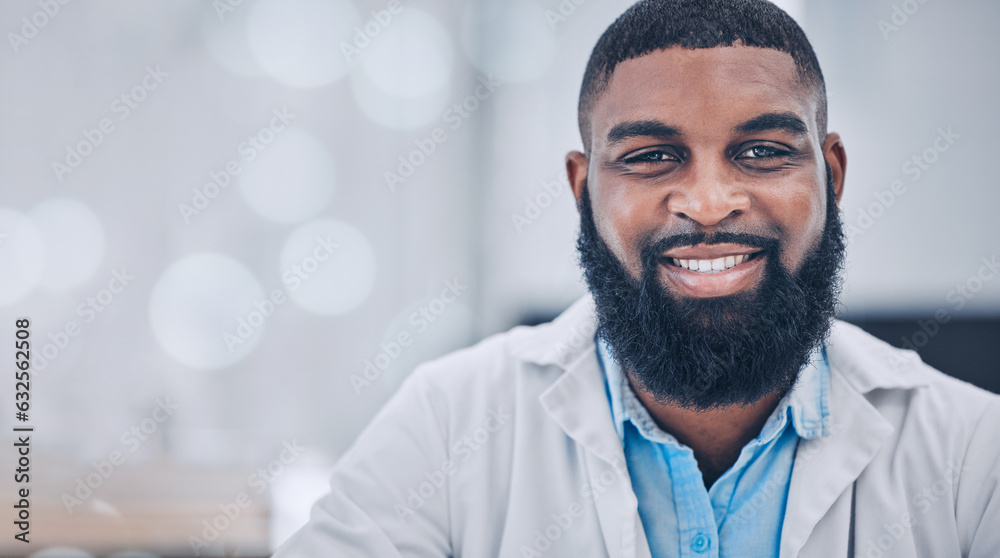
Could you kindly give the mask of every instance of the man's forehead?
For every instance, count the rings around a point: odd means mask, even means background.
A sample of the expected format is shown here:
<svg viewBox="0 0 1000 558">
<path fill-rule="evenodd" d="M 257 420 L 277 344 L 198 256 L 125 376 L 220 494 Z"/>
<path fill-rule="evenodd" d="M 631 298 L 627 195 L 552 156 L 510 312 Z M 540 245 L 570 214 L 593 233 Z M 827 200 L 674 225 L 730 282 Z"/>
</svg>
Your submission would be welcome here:
<svg viewBox="0 0 1000 558">
<path fill-rule="evenodd" d="M 591 116 L 596 143 L 603 143 L 603 137 L 610 128 L 625 120 L 667 120 L 673 126 L 723 127 L 736 125 L 759 114 L 770 113 L 794 113 L 811 126 L 815 126 L 816 95 L 812 87 L 803 81 L 790 54 L 774 49 L 740 46 L 701 49 L 670 48 L 657 51 L 623 62 L 616 67 L 609 85 L 601 95 Z M 705 121 L 704 114 L 711 114 L 711 120 Z"/>
</svg>

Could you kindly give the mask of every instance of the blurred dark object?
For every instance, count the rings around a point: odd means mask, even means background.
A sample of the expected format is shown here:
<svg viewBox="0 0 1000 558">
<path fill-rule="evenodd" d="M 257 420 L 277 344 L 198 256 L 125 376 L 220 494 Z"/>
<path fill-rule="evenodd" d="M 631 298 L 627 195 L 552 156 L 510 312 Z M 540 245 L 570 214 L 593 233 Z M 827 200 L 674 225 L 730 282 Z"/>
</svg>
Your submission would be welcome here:
<svg viewBox="0 0 1000 558">
<path fill-rule="evenodd" d="M 1000 318 L 952 318 L 946 323 L 939 323 L 932 318 L 903 318 L 849 317 L 844 320 L 855 324 L 877 337 L 897 347 L 904 347 L 916 350 L 924 362 L 945 373 L 993 392 L 1000 393 Z"/>
</svg>

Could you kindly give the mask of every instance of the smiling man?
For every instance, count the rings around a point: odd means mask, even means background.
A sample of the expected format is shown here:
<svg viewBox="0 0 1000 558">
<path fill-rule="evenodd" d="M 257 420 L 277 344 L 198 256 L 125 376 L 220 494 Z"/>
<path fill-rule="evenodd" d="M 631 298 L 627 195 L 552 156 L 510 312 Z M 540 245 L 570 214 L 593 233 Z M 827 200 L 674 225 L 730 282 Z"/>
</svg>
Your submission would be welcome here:
<svg viewBox="0 0 1000 558">
<path fill-rule="evenodd" d="M 370 556 L 765 557 L 897 556 L 994 558 L 1000 554 L 1000 398 L 930 369 L 911 352 L 895 349 L 834 317 L 845 245 L 837 206 L 845 184 L 846 154 L 839 135 L 827 132 L 825 84 L 814 52 L 793 19 L 767 1 L 644 0 L 631 7 L 599 39 L 586 70 L 579 102 L 579 123 L 585 152 L 571 152 L 565 161 L 582 222 L 578 245 L 589 294 L 548 325 L 518 328 L 418 368 L 337 465 L 329 494 L 314 506 L 311 522 L 279 551 L 278 556 Z"/>
</svg>

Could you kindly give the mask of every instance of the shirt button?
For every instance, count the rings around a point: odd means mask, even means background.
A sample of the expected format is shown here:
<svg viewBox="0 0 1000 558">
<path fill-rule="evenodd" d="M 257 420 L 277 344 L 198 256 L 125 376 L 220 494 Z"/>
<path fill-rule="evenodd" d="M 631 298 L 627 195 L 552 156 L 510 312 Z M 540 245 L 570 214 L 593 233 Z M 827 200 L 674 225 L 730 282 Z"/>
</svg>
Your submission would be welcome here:
<svg viewBox="0 0 1000 558">
<path fill-rule="evenodd" d="M 707 551 L 710 547 L 711 541 L 705 534 L 700 533 L 692 538 L 691 543 L 691 549 L 695 552 L 699 553 L 703 553 Z"/>
</svg>

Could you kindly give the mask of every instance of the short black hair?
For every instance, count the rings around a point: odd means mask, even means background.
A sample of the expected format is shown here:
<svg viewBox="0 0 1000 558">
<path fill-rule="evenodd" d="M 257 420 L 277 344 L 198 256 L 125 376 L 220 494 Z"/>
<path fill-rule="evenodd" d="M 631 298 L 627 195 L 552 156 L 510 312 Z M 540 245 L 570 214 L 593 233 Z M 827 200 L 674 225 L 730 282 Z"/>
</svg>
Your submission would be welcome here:
<svg viewBox="0 0 1000 558">
<path fill-rule="evenodd" d="M 821 141 L 826 134 L 827 114 L 825 82 L 816 56 L 802 29 L 787 13 L 767 0 L 641 0 L 630 7 L 604 32 L 594 48 L 585 71 L 578 106 L 579 127 L 586 153 L 590 154 L 590 114 L 600 96 L 608 87 L 615 69 L 621 63 L 659 50 L 677 46 L 692 49 L 732 46 L 737 43 L 745 46 L 775 49 L 791 55 L 803 83 L 815 87 L 820 97 L 816 117 Z"/>
</svg>

